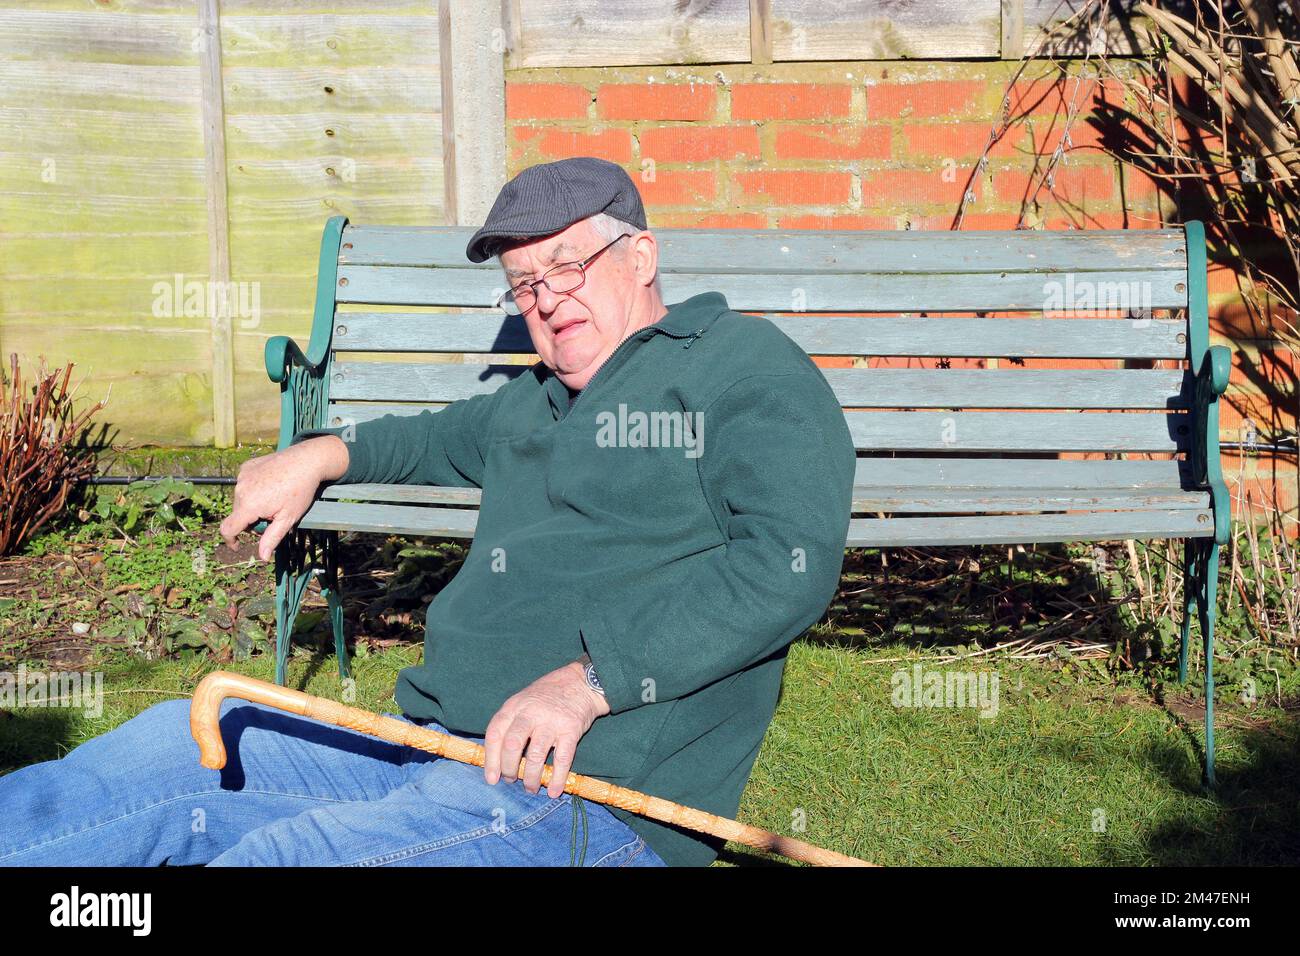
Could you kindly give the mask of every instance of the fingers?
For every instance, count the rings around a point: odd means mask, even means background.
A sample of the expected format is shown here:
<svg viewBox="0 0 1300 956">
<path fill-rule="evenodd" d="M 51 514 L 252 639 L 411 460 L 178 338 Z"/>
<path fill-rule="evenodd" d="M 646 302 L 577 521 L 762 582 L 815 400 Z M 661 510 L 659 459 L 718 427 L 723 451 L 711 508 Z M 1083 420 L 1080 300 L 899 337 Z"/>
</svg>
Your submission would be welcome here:
<svg viewBox="0 0 1300 956">
<path fill-rule="evenodd" d="M 238 535 L 260 517 L 250 513 L 236 497 L 231 514 L 222 521 L 218 531 L 228 547 L 232 549 L 236 547 Z"/>
<path fill-rule="evenodd" d="M 519 764 L 522 758 L 524 748 L 528 741 L 531 729 L 526 723 L 516 718 L 504 735 L 502 741 L 501 762 L 500 767 L 502 779 L 509 783 L 514 782 L 517 778 Z"/>
<path fill-rule="evenodd" d="M 513 719 L 513 711 L 510 700 L 497 712 L 489 723 L 484 738 L 485 759 L 484 766 L 485 782 L 489 785 L 495 785 L 500 778 L 502 740 L 506 731 Z"/>
<path fill-rule="evenodd" d="M 532 731 L 526 755 L 527 762 L 523 778 L 524 789 L 530 794 L 536 794 L 540 789 L 540 783 L 546 760 L 554 742 L 554 733 L 543 727 L 537 727 Z"/>
<path fill-rule="evenodd" d="M 293 528 L 294 523 L 282 510 L 279 514 L 275 515 L 270 524 L 261 536 L 258 546 L 258 555 L 261 560 L 268 561 L 273 557 L 276 548 L 280 542 Z"/>
<path fill-rule="evenodd" d="M 237 547 L 237 539 L 240 533 L 264 518 L 256 509 L 248 508 L 236 502 L 231 514 L 220 525 L 219 532 L 227 546 L 233 550 Z M 268 561 L 273 557 L 276 547 L 293 528 L 294 522 L 285 516 L 285 512 L 281 511 L 271 522 L 261 535 L 257 550 L 258 557 L 264 561 Z"/>
<path fill-rule="evenodd" d="M 534 794 L 540 791 L 541 776 L 548 756 L 556 739 L 556 734 L 523 714 L 514 712 L 504 706 L 490 722 L 484 737 L 484 778 L 490 786 L 501 780 L 512 783 L 518 778 L 521 759 L 525 760 L 522 782 L 527 792 Z M 563 791 L 563 776 L 559 787 Z"/>
<path fill-rule="evenodd" d="M 224 519 L 219 526 L 219 533 L 225 544 L 228 548 L 235 549 L 235 539 L 240 530 L 236 525 L 234 511 L 232 514 Z"/>
<path fill-rule="evenodd" d="M 553 771 L 548 786 L 548 796 L 554 799 L 562 795 L 576 752 L 576 739 L 562 735 L 554 743 Z"/>
<path fill-rule="evenodd" d="M 572 683 L 575 679 L 572 668 L 566 666 L 540 678 L 528 687 L 507 699 L 489 722 L 484 737 L 484 779 L 491 786 L 503 780 L 511 784 L 518 779 L 529 794 L 540 793 L 548 755 L 554 750 L 554 759 L 547 782 L 547 793 L 551 800 L 563 795 L 579 742 L 594 718 L 580 706 L 574 706 Z M 583 681 L 582 691 L 589 694 Z"/>
<path fill-rule="evenodd" d="M 233 493 L 231 513 L 222 521 L 218 531 L 229 548 L 236 549 L 238 535 L 263 516 L 256 513 L 256 509 L 248 506 L 248 477 L 252 470 L 249 460 L 240 467 Z"/>
</svg>

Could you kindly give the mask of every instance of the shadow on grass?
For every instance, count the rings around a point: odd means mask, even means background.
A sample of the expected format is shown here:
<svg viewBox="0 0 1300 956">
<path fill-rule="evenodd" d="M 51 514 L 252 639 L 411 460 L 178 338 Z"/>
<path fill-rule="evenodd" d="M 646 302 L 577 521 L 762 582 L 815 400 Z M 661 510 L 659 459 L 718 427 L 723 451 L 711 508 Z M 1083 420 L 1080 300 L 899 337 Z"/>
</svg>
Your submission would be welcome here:
<svg viewBox="0 0 1300 956">
<path fill-rule="evenodd" d="M 1057 759 L 1092 764 L 1100 770 L 1120 759 L 1145 767 L 1165 782 L 1168 789 L 1191 799 L 1170 800 L 1161 820 L 1139 839 L 1143 859 L 1134 859 L 1132 848 L 1103 845 L 1098 849 L 1103 865 L 1130 866 L 1140 863 L 1170 866 L 1300 865 L 1300 717 L 1282 716 L 1261 727 L 1233 726 L 1230 741 L 1221 732 L 1216 786 L 1212 791 L 1203 785 L 1200 740 L 1189 749 L 1186 741 L 1153 740 L 1125 759 L 1109 748 L 1106 738 L 1048 737 L 1040 741 Z"/>
<path fill-rule="evenodd" d="M 1276 721 L 1265 729 L 1234 729 L 1231 759 L 1222 753 L 1217 769 L 1217 785 L 1213 792 L 1202 790 L 1198 768 L 1188 768 L 1184 752 L 1175 747 L 1153 746 L 1148 756 L 1152 763 L 1162 767 L 1176 766 L 1180 770 L 1170 775 L 1172 784 L 1193 794 L 1207 797 L 1214 805 L 1204 814 L 1187 813 L 1161 824 L 1147 839 L 1147 850 L 1158 865 L 1295 865 L 1300 863 L 1300 718 L 1290 717 Z"/>
<path fill-rule="evenodd" d="M 166 695 L 141 690 L 172 682 L 164 678 L 169 668 L 166 661 L 146 661 L 137 657 L 122 657 L 106 665 L 89 664 L 86 670 L 103 674 L 104 699 L 100 703 L 103 712 L 91 717 L 81 707 L 63 706 L 21 706 L 10 710 L 0 708 L 0 775 L 37 763 L 59 759 L 80 744 L 109 731 L 150 706 L 171 698 Z M 178 687 L 176 697 L 189 692 Z M 131 692 L 142 691 L 138 698 Z"/>
<path fill-rule="evenodd" d="M 0 712 L 0 776 L 33 764 L 61 758 L 82 740 L 77 732 L 83 721 L 79 714 L 67 709 L 44 707 Z"/>
<path fill-rule="evenodd" d="M 717 863 L 747 868 L 776 868 L 797 867 L 801 864 L 780 857 L 759 855 L 759 851 L 749 851 L 734 848 L 729 845 L 718 854 Z"/>
</svg>

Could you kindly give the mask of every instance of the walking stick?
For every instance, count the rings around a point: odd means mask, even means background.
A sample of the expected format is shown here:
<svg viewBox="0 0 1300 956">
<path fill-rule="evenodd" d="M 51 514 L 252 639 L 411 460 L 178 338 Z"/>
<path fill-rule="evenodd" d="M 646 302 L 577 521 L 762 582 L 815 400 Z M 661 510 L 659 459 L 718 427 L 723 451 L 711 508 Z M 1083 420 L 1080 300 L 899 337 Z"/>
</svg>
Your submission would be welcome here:
<svg viewBox="0 0 1300 956">
<path fill-rule="evenodd" d="M 219 728 L 220 705 L 226 697 L 235 697 L 272 706 L 308 718 L 343 727 L 482 768 L 485 761 L 485 749 L 476 743 L 249 677 L 219 670 L 207 675 L 196 688 L 191 705 L 190 727 L 200 751 L 200 764 L 210 769 L 222 769 L 227 759 Z M 825 866 L 874 866 L 867 862 L 765 830 L 582 775 L 569 772 L 564 790 L 585 799 L 771 852 L 802 862 Z M 547 763 L 541 773 L 541 786 L 547 786 L 554 768 Z M 520 760 L 519 777 L 524 775 L 525 761 Z"/>
</svg>

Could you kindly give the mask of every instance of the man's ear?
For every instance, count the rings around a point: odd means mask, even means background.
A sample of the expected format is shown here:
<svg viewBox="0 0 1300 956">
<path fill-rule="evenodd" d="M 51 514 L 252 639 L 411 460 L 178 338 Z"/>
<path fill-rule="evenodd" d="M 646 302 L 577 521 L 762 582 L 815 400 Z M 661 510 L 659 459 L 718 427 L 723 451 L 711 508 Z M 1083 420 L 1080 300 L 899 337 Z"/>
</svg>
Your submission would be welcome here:
<svg viewBox="0 0 1300 956">
<path fill-rule="evenodd" d="M 647 286 L 652 284 L 658 269 L 658 253 L 657 240 L 651 232 L 643 231 L 630 237 L 632 261 L 634 271 L 640 284 Z"/>
</svg>

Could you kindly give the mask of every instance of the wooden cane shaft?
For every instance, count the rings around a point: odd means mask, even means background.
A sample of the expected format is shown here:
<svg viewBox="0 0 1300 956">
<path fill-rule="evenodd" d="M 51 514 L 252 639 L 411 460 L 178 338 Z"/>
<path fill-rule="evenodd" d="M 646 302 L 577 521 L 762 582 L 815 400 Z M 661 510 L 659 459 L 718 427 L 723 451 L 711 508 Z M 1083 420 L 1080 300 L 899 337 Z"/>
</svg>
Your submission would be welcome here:
<svg viewBox="0 0 1300 956">
<path fill-rule="evenodd" d="M 220 735 L 219 716 L 222 699 L 235 696 L 411 747 L 460 762 L 483 767 L 486 753 L 480 744 L 238 674 L 218 670 L 206 676 L 196 688 L 191 706 L 190 727 L 200 751 L 200 764 L 210 769 L 221 769 L 226 764 L 226 752 Z M 869 866 L 873 864 L 788 837 L 590 777 L 569 772 L 563 790 L 581 798 L 816 865 L 833 866 Z M 547 763 L 541 773 L 541 786 L 547 786 L 554 768 Z M 523 778 L 527 760 L 521 759 L 517 775 Z"/>
</svg>

